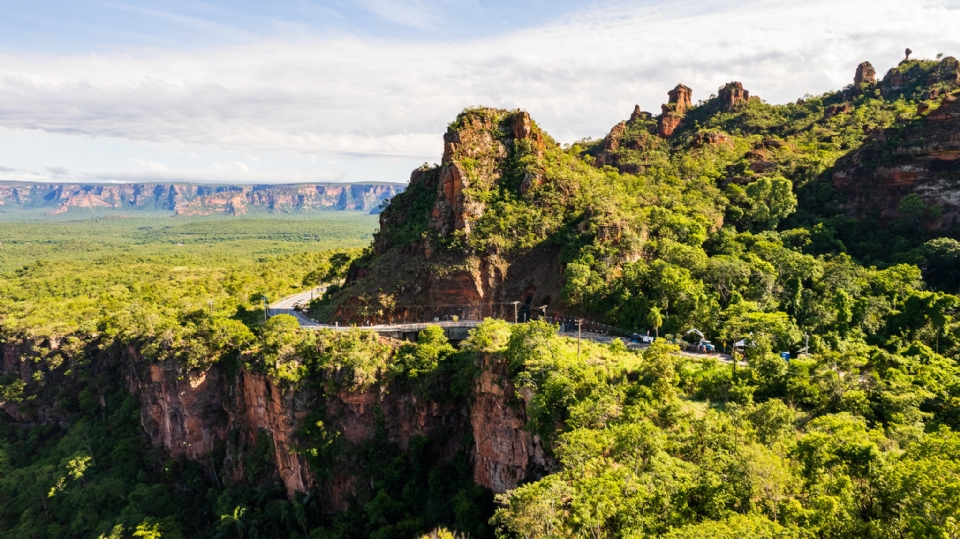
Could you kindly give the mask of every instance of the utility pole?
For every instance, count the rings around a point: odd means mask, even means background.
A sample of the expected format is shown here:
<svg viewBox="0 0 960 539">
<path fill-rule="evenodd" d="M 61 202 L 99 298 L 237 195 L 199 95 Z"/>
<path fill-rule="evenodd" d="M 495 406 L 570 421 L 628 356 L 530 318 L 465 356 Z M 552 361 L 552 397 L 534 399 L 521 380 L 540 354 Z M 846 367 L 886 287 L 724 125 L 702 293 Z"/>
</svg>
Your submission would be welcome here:
<svg viewBox="0 0 960 539">
<path fill-rule="evenodd" d="M 208 300 L 209 310 L 210 308 L 210 313 L 211 317 L 213 316 L 214 312 L 214 301 L 211 299 L 212 300 Z"/>
<path fill-rule="evenodd" d="M 510 303 L 514 306 L 515 322 L 515 323 L 519 323 L 518 316 L 518 306 L 520 302 L 518 301 L 515 301 Z"/>
<path fill-rule="evenodd" d="M 578 336 L 577 345 L 577 355 L 578 359 L 580 358 L 581 350 L 581 335 L 582 323 L 582 319 L 577 319 Z"/>
<path fill-rule="evenodd" d="M 266 296 L 262 296 L 262 300 L 264 311 L 264 319 L 266 322 L 268 318 L 267 307 L 267 300 Z"/>
<path fill-rule="evenodd" d="M 734 339 L 734 342 L 732 346 L 732 356 L 733 362 L 732 366 L 733 374 L 735 377 L 737 370 L 737 363 L 736 346 L 736 342 Z M 744 338 L 744 342 L 746 346 L 745 340 Z"/>
</svg>

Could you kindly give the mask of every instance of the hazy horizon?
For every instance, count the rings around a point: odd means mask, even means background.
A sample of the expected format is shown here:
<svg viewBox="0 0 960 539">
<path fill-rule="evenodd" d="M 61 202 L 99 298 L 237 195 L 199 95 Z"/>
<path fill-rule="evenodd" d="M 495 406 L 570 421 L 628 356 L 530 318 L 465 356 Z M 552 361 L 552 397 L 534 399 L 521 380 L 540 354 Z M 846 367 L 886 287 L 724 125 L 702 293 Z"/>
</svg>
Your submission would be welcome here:
<svg viewBox="0 0 960 539">
<path fill-rule="evenodd" d="M 901 59 L 907 46 L 918 58 L 960 54 L 959 2 L 747 2 L 734 5 L 702 1 L 668 2 L 482 2 L 463 0 L 371 0 L 310 2 L 288 0 L 264 6 L 254 2 L 5 2 L 0 24 L 0 180 L 55 183 L 157 183 L 254 184 L 406 182 L 414 167 L 440 161 L 443 130 L 464 107 L 479 105 L 527 110 L 544 129 L 563 143 L 603 135 L 638 105 L 655 114 L 677 82 L 693 88 L 693 101 L 706 98 L 725 82 L 739 80 L 752 94 L 776 104 L 846 86 L 860 61 L 871 61 L 881 76 Z"/>
</svg>

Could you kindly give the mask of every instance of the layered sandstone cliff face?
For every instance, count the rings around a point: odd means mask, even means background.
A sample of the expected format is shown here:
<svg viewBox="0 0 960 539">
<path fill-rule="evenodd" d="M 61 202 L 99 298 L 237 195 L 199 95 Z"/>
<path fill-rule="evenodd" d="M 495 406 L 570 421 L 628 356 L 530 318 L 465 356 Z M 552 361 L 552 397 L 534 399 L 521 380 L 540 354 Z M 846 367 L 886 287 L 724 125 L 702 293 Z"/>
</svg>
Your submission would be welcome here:
<svg viewBox="0 0 960 539">
<path fill-rule="evenodd" d="M 444 135 L 444 149 L 441 165 L 414 170 L 406 193 L 380 215 L 380 232 L 375 236 L 373 253 L 378 259 L 372 266 L 352 269 L 346 284 L 352 296 L 340 306 L 335 318 L 341 322 L 424 320 L 447 316 L 478 319 L 488 316 L 513 318 L 514 308 L 510 302 L 518 302 L 517 312 L 529 317 L 530 310 L 555 301 L 563 281 L 558 249 L 539 248 L 508 256 L 493 245 L 481 252 L 468 248 L 448 249 L 449 243 L 469 244 L 474 225 L 485 212 L 485 194 L 500 187 L 508 161 L 520 145 L 527 147 L 535 159 L 541 159 L 546 144 L 551 144 L 526 112 L 478 109 L 463 113 Z M 517 187 L 520 195 L 526 194 L 543 181 L 535 166 L 527 169 Z M 415 237 L 398 237 L 397 230 L 415 229 Z M 420 229 L 413 228 L 423 219 Z"/>
<path fill-rule="evenodd" d="M 233 373 L 215 365 L 204 371 L 183 369 L 171 361 L 148 363 L 134 346 L 126 346 L 119 350 L 102 350 L 92 364 L 94 369 L 125 378 L 127 389 L 141 400 L 141 421 L 146 437 L 172 457 L 198 461 L 205 469 L 220 470 L 217 480 L 246 481 L 245 457 L 267 434 L 273 445 L 269 457 L 273 472 L 291 497 L 298 492 L 320 492 L 327 512 L 344 511 L 359 487 L 362 471 L 352 459 L 358 448 L 375 437 L 379 421 L 389 442 L 405 450 L 415 436 L 426 436 L 432 440 L 437 462 L 448 462 L 461 450 L 470 456 L 476 483 L 498 494 L 551 471 L 553 464 L 539 438 L 523 429 L 527 421 L 524 398 L 513 388 L 503 360 L 483 356 L 473 398 L 469 403 L 437 402 L 382 382 L 358 389 L 331 388 L 317 384 L 306 384 L 297 389 L 279 385 L 264 375 L 242 368 Z M 309 415 L 320 411 L 327 428 L 347 443 L 341 462 L 321 484 L 300 449 L 304 445 L 298 434 Z M 0 375 L 19 377 L 30 385 L 36 366 L 30 346 L 0 345 Z M 15 403 L 0 403 L 0 408 L 19 421 L 57 423 L 56 399 L 51 393 L 48 405 L 32 406 L 30 414 L 23 414 Z M 57 372 L 47 374 L 52 392 L 59 391 L 55 386 L 70 382 Z"/>
<path fill-rule="evenodd" d="M 51 214 L 67 212 L 72 208 L 105 209 L 133 211 L 140 210 L 172 211 L 179 215 L 208 215 L 218 213 L 242 215 L 252 208 L 274 212 L 322 209 L 376 211 L 381 204 L 403 190 L 403 186 L 398 184 L 319 184 L 231 186 L 227 185 L 163 184 L 123 184 L 109 185 L 0 183 L 0 209 L 10 211 L 20 208 L 45 208 Z"/>
<path fill-rule="evenodd" d="M 661 106 L 662 111 L 659 121 L 658 133 L 661 137 L 668 138 L 678 129 L 686 112 L 692 105 L 692 90 L 684 85 L 678 84 L 675 88 L 668 93 L 669 100 L 667 104 Z"/>
<path fill-rule="evenodd" d="M 524 405 L 526 401 L 522 394 L 518 394 L 506 375 L 506 362 L 487 357 L 482 362 L 483 369 L 478 380 L 474 402 L 470 410 L 471 426 L 476 445 L 473 457 L 475 482 L 498 494 L 514 488 L 521 482 L 540 478 L 548 473 L 554 465 L 539 437 L 523 429 L 527 421 Z"/>
<path fill-rule="evenodd" d="M 876 218 L 888 222 L 898 218 L 898 204 L 911 192 L 920 195 L 926 203 L 939 206 L 942 211 L 940 220 L 926 224 L 932 229 L 943 229 L 960 225 L 960 90 L 960 76 L 956 60 L 945 57 L 935 69 L 927 72 L 912 66 L 900 71 L 892 70 L 878 85 L 885 94 L 910 89 L 921 92 L 919 116 L 886 130 L 875 129 L 861 148 L 839 159 L 831 176 L 834 186 L 847 196 L 843 207 L 849 215 L 859 218 Z M 861 89 L 870 84 L 865 78 Z"/>
</svg>

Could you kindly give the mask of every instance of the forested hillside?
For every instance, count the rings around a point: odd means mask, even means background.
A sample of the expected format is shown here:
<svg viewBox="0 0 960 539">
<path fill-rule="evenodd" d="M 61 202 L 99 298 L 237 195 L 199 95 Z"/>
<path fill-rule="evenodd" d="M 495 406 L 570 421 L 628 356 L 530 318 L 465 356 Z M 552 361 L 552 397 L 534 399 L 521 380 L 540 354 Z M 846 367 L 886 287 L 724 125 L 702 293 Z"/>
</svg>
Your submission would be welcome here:
<svg viewBox="0 0 960 539">
<path fill-rule="evenodd" d="M 732 82 L 698 103 L 684 84 L 673 89 L 658 116 L 637 109 L 603 139 L 559 145 L 524 111 L 468 108 L 448 127 L 441 164 L 422 166 L 380 216 L 380 229 L 367 250 L 260 258 L 106 256 L 91 262 L 34 262 L 2 276 L 0 326 L 3 366 L 0 432 L 0 535 L 14 537 L 435 537 L 734 538 L 954 537 L 960 535 L 960 265 L 960 204 L 960 72 L 956 59 L 905 60 L 879 80 L 868 62 L 858 66 L 852 86 L 776 106 Z M 489 318 L 460 343 L 451 343 L 436 325 L 422 332 L 416 343 L 394 341 L 366 331 L 304 331 L 291 316 L 262 320 L 258 299 L 322 283 L 335 285 L 311 306 L 313 315 L 345 325 L 451 316 Z M 572 340 L 538 316 L 547 312 L 604 322 L 626 335 L 649 332 L 659 338 L 641 351 L 616 339 L 610 345 Z M 679 346 L 694 328 L 727 351 L 739 340 L 736 361 L 680 354 Z M 535 321 L 512 325 L 514 304 Z"/>
</svg>

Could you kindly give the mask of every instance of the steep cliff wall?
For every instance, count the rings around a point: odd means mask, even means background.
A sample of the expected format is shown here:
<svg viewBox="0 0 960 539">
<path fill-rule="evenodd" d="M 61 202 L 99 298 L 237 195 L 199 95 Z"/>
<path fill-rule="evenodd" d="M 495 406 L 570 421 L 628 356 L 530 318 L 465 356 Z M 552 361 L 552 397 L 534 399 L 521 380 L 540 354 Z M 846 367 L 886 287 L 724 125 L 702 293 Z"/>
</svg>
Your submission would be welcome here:
<svg viewBox="0 0 960 539">
<path fill-rule="evenodd" d="M 470 410 L 471 425 L 476 444 L 474 458 L 474 481 L 498 494 L 514 488 L 521 482 L 532 479 L 538 479 L 547 473 L 554 465 L 538 436 L 523 429 L 527 421 L 525 410 L 526 399 L 517 394 L 513 385 L 506 376 L 506 362 L 485 356 L 482 363 L 483 368 L 478 380 L 474 402 Z"/>
<path fill-rule="evenodd" d="M 375 437 L 381 425 L 388 441 L 404 451 L 416 435 L 431 438 L 435 460 L 446 463 L 461 451 L 469 454 L 476 483 L 498 493 L 516 487 L 520 482 L 542 476 L 552 465 L 539 439 L 524 430 L 526 419 L 523 400 L 517 398 L 502 361 L 484 358 L 472 402 L 435 401 L 383 382 L 350 391 L 310 382 L 295 388 L 277 384 L 265 375 L 244 368 L 230 369 L 216 365 L 204 371 L 184 369 L 172 361 L 148 363 L 133 345 L 100 349 L 91 367 L 115 378 L 121 372 L 128 390 L 141 400 L 140 418 L 146 437 L 170 456 L 196 461 L 218 473 L 218 480 L 248 481 L 246 458 L 267 435 L 273 446 L 268 456 L 272 472 L 292 498 L 296 492 L 321 491 L 325 512 L 344 511 L 357 492 L 362 466 L 355 458 L 358 449 Z M 301 450 L 305 447 L 299 433 L 306 419 L 319 412 L 327 428 L 342 440 L 345 449 L 328 475 L 320 480 Z M 82 389 L 63 366 L 45 374 L 45 388 L 33 387 L 36 395 L 25 414 L 15 402 L 0 402 L 0 407 L 20 422 L 60 422 L 56 393 L 73 384 Z M 32 386 L 37 364 L 33 346 L 0 345 L 3 361 L 0 375 L 17 378 Z"/>
<path fill-rule="evenodd" d="M 478 249 L 471 244 L 475 228 L 487 211 L 487 202 L 495 191 L 508 189 L 528 198 L 542 180 L 540 170 L 546 146 L 558 146 L 537 127 L 526 112 L 476 108 L 462 113 L 444 136 L 442 164 L 413 171 L 408 189 L 380 215 L 380 231 L 374 239 L 374 263 L 353 268 L 348 277 L 346 298 L 333 317 L 344 322 L 414 320 L 448 316 L 477 319 L 488 316 L 513 317 L 515 301 L 525 316 L 543 305 L 556 304 L 564 278 L 557 246 L 543 246 L 510 253 L 493 244 Z M 522 167 L 515 164 L 520 159 L 526 160 Z"/>
<path fill-rule="evenodd" d="M 49 208 L 48 213 L 62 213 L 74 208 L 102 208 L 131 211 L 141 210 L 172 211 L 179 215 L 207 215 L 218 213 L 241 215 L 252 209 L 279 212 L 318 209 L 376 211 L 383 201 L 391 198 L 404 189 L 400 184 L 317 184 L 232 186 L 228 185 L 166 184 L 123 184 L 109 185 L 0 183 L 0 210 L 10 211 L 20 208 Z"/>
<path fill-rule="evenodd" d="M 840 161 L 833 175 L 834 185 L 850 197 L 847 207 L 851 214 L 858 217 L 877 216 L 884 220 L 895 219 L 898 204 L 906 195 L 914 192 L 921 195 L 928 203 L 940 205 L 944 210 L 941 221 L 935 226 L 942 227 L 956 225 L 960 216 L 960 201 L 958 197 L 960 182 L 960 103 L 957 96 L 949 94 L 934 102 L 935 108 L 900 132 L 877 131 L 864 147 Z"/>
</svg>

